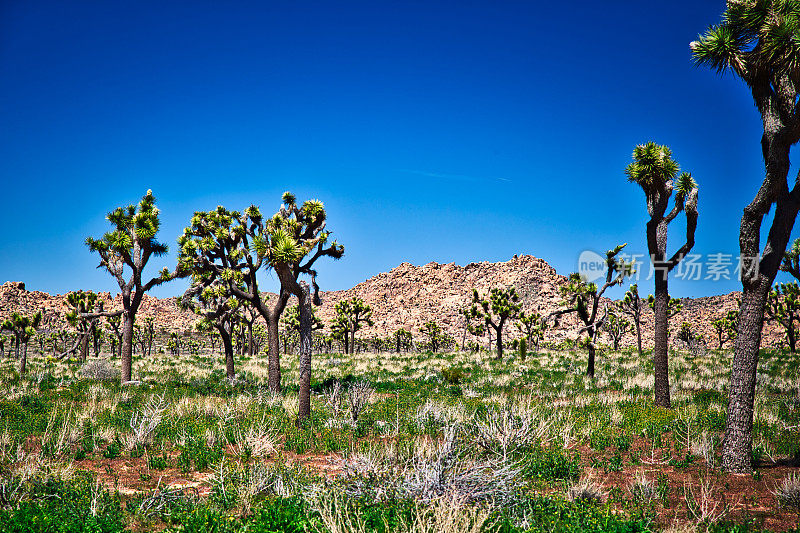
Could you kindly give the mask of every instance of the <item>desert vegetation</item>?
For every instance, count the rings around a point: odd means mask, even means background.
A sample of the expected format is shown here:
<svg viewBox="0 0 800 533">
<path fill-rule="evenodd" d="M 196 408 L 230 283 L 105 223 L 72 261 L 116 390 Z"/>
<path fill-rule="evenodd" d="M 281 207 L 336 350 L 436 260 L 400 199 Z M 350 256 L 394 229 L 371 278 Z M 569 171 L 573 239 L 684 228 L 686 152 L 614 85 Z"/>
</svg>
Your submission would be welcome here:
<svg viewBox="0 0 800 533">
<path fill-rule="evenodd" d="M 447 300 L 449 314 L 417 320 L 404 314 L 403 306 L 431 292 L 423 280 L 408 293 L 386 289 L 376 301 L 339 291 L 331 320 L 322 319 L 319 261 L 343 259 L 346 248 L 333 238 L 324 202 L 284 192 L 274 214 L 254 204 L 236 210 L 221 206 L 194 213 L 178 237 L 175 266 L 153 273 L 150 259 L 168 254 L 154 193 L 149 189 L 137 204 L 113 208 L 107 217 L 111 230 L 84 243 L 119 287 L 118 298 L 78 288 L 64 296 L 60 307 L 35 308 L 18 301 L 0 320 L 0 531 L 349 532 L 499 532 L 800 531 L 800 361 L 797 357 L 800 284 L 774 282 L 780 270 L 800 279 L 800 239 L 789 243 L 800 205 L 800 180 L 789 186 L 790 151 L 800 140 L 800 1 L 729 1 L 724 17 L 690 45 L 695 63 L 740 77 L 752 94 L 762 122 L 763 182 L 742 216 L 739 236 L 742 290 L 734 309 L 714 309 L 706 331 L 686 309 L 695 302 L 670 296 L 668 276 L 692 251 L 698 229 L 699 186 L 690 173 L 682 172 L 669 147 L 648 141 L 633 148 L 632 162 L 619 172 L 645 193 L 644 237 L 655 274 L 653 293 L 642 299 L 622 243 L 605 252 L 598 279 L 577 271 L 528 288 L 484 275 L 481 290 L 473 284 Z M 181 277 L 189 286 L 171 305 L 192 319 L 190 329 L 142 313 L 148 292 Z M 680 216 L 686 229 L 679 248 L 668 254 L 668 226 Z M 765 323 L 778 332 L 780 343 L 764 346 Z M 276 294 L 263 291 L 266 272 L 279 284 Z M 628 291 L 616 302 L 606 295 L 617 285 Z M 532 296 L 550 294 L 549 309 Z M 402 317 L 389 327 L 388 313 Z"/>
</svg>

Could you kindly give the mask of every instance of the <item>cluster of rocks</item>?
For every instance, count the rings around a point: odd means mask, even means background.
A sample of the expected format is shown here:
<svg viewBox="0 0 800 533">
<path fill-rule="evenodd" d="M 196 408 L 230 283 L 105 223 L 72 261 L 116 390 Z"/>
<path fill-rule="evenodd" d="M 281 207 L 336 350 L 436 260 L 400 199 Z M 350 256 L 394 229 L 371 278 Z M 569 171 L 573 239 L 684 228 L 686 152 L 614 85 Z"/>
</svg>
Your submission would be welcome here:
<svg viewBox="0 0 800 533">
<path fill-rule="evenodd" d="M 334 320 L 336 302 L 354 297 L 361 298 L 372 307 L 374 325 L 358 332 L 361 337 L 387 337 L 400 328 L 405 328 L 416 336 L 427 321 L 435 321 L 460 343 L 465 337 L 465 323 L 459 311 L 470 304 L 474 287 L 482 296 L 494 287 L 515 287 L 526 311 L 546 314 L 561 308 L 563 300 L 558 288 L 567 281 L 544 260 L 528 255 L 522 255 L 505 262 L 478 262 L 460 266 L 453 263 L 441 264 L 433 262 L 418 267 L 405 262 L 388 272 L 379 274 L 347 290 L 322 292 L 322 305 L 316 313 L 327 324 Z M 0 288 L 0 319 L 7 317 L 12 311 L 33 312 L 43 310 L 45 328 L 54 329 L 66 326 L 65 314 L 68 310 L 64 295 L 52 295 L 37 291 L 27 291 L 22 282 L 6 282 Z M 711 322 L 737 307 L 739 292 L 723 295 L 683 300 L 683 311 L 670 320 L 672 335 L 676 334 L 682 322 L 689 322 L 696 332 L 703 335 L 710 346 L 716 347 L 716 334 Z M 161 299 L 145 295 L 138 316 L 154 318 L 159 330 L 185 332 L 191 329 L 196 319 L 192 313 L 178 307 L 176 298 Z M 559 325 L 548 332 L 546 339 L 555 343 L 576 338 L 577 324 L 574 315 L 559 321 Z M 778 345 L 784 342 L 783 332 L 777 324 L 770 323 L 765 328 L 763 345 Z M 652 344 L 653 314 L 645 303 L 642 326 L 645 345 Z M 107 311 L 121 308 L 120 296 L 113 297 L 108 293 L 100 293 Z M 631 331 L 623 340 L 623 345 L 635 346 L 635 336 Z M 519 335 L 513 327 L 508 330 L 511 339 Z M 613 305 L 612 300 L 604 300 L 603 305 Z M 487 341 L 466 336 L 468 340 Z"/>
</svg>

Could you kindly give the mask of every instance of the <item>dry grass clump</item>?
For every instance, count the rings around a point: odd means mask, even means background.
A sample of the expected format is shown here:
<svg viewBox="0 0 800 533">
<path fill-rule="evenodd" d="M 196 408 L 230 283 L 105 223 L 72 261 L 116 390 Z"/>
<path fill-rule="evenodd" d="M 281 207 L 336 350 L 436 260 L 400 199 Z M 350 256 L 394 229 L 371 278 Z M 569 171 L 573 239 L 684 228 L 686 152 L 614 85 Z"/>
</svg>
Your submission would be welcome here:
<svg viewBox="0 0 800 533">
<path fill-rule="evenodd" d="M 125 442 L 126 448 L 130 450 L 138 446 L 148 445 L 151 441 L 155 430 L 163 418 L 163 416 L 168 407 L 164 394 L 159 396 L 155 395 L 151 397 L 141 410 L 134 413 L 131 418 L 129 425 L 131 429 L 131 433 L 125 437 Z"/>
<path fill-rule="evenodd" d="M 85 378 L 99 380 L 114 380 L 119 379 L 119 370 L 112 365 L 107 359 L 95 359 L 93 360 L 88 360 L 79 368 L 78 373 L 81 376 Z"/>
<path fill-rule="evenodd" d="M 604 501 L 606 497 L 605 492 L 600 484 L 587 477 L 582 479 L 568 488 L 566 492 L 566 496 L 568 500 L 574 502 L 597 503 Z"/>
<path fill-rule="evenodd" d="M 788 508 L 793 508 L 800 511 L 800 473 L 795 472 L 787 475 L 775 489 L 773 493 L 781 506 Z"/>
</svg>

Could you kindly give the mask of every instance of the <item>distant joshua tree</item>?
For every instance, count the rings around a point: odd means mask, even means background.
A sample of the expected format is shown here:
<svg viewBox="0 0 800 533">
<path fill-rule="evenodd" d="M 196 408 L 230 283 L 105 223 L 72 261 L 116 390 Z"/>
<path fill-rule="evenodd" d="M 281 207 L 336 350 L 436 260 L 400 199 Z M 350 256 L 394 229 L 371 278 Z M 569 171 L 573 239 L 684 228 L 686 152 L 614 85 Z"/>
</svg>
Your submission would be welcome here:
<svg viewBox="0 0 800 533">
<path fill-rule="evenodd" d="M 795 282 L 777 284 L 769 294 L 766 309 L 767 316 L 782 326 L 786 334 L 791 352 L 795 354 L 798 334 L 797 327 L 797 323 L 800 319 L 800 285 Z"/>
<path fill-rule="evenodd" d="M 526 349 L 529 342 L 537 351 L 547 329 L 547 323 L 540 313 L 536 312 L 528 313 L 521 311 L 516 324 L 517 329 L 522 333 L 523 337 L 526 341 Z"/>
<path fill-rule="evenodd" d="M 99 267 L 105 268 L 115 279 L 120 287 L 123 307 L 122 311 L 93 313 L 85 315 L 86 318 L 105 316 L 122 316 L 121 370 L 120 378 L 122 383 L 131 381 L 133 338 L 135 319 L 145 293 L 154 287 L 186 274 L 179 268 L 172 272 L 165 268 L 161 272 L 159 276 L 144 282 L 144 270 L 151 257 L 166 254 L 168 250 L 167 246 L 157 241 L 156 236 L 160 227 L 159 213 L 152 191 L 148 191 L 137 206 L 130 205 L 125 208 L 119 207 L 106 216 L 112 226 L 112 230 L 99 239 L 87 238 L 86 243 L 90 250 L 97 253 L 101 259 Z M 131 273 L 125 278 L 128 269 Z"/>
<path fill-rule="evenodd" d="M 728 311 L 726 315 L 711 322 L 717 336 L 718 344 L 718 348 L 722 349 L 725 343 L 730 340 L 734 340 L 736 336 L 736 331 L 738 324 L 738 319 L 739 311 L 738 309 Z"/>
<path fill-rule="evenodd" d="M 618 352 L 622 337 L 632 328 L 631 323 L 613 311 L 609 311 L 608 316 L 605 322 L 604 327 L 605 331 L 611 336 L 613 344 L 613 350 Z"/>
<path fill-rule="evenodd" d="M 356 344 L 355 333 L 361 329 L 363 324 L 372 326 L 373 324 L 371 307 L 358 297 L 354 297 L 350 299 L 338 301 L 335 307 L 336 316 L 334 322 L 331 326 L 334 335 L 343 339 L 345 349 L 345 353 L 354 353 Z"/>
<path fill-rule="evenodd" d="M 26 374 L 27 358 L 27 349 L 29 341 L 36 333 L 42 320 L 42 312 L 40 311 L 31 316 L 26 315 L 16 312 L 12 312 L 11 316 L 0 325 L 0 329 L 7 330 L 13 334 L 15 342 L 15 355 L 19 362 L 19 374 Z"/>
<path fill-rule="evenodd" d="M 448 337 L 443 331 L 441 327 L 434 321 L 428 321 L 423 326 L 419 332 L 428 339 L 428 344 L 432 352 L 436 353 L 443 345 L 447 343 Z"/>
<path fill-rule="evenodd" d="M 412 342 L 412 336 L 411 332 L 402 328 L 400 328 L 392 334 L 392 340 L 395 347 L 397 353 L 400 353 L 401 349 L 407 352 L 411 346 Z"/>
<path fill-rule="evenodd" d="M 643 300 L 639 297 L 638 288 L 638 284 L 632 284 L 620 302 L 618 302 L 618 307 L 620 312 L 630 317 L 637 336 L 637 346 L 639 355 L 643 356 L 641 325 L 641 315 Z"/>
<path fill-rule="evenodd" d="M 98 317 L 89 315 L 92 313 L 99 313 L 103 311 L 103 302 L 99 298 L 97 294 L 91 291 L 79 291 L 68 293 L 65 303 L 72 309 L 66 315 L 66 320 L 78 333 L 79 338 L 76 348 L 79 346 L 80 354 L 80 360 L 85 362 L 88 355 L 90 338 L 99 321 Z"/>
<path fill-rule="evenodd" d="M 227 287 L 219 282 L 205 286 L 201 283 L 193 283 L 179 299 L 179 306 L 191 310 L 200 317 L 197 329 L 206 331 L 212 328 L 217 331 L 221 339 L 225 356 L 227 377 L 232 380 L 235 376 L 234 352 L 232 338 L 232 332 L 239 319 L 239 303 L 236 298 L 228 295 Z"/>
<path fill-rule="evenodd" d="M 629 180 L 638 184 L 645 193 L 647 208 L 650 219 L 647 223 L 646 230 L 648 248 L 655 272 L 654 332 L 654 347 L 653 351 L 655 404 L 664 407 L 671 407 L 670 398 L 668 368 L 668 275 L 693 248 L 698 215 L 697 207 L 698 187 L 691 174 L 684 172 L 678 176 L 679 166 L 668 147 L 649 142 L 635 147 L 632 162 L 625 170 Z M 667 234 L 668 226 L 682 211 L 686 214 L 686 241 L 671 257 L 667 259 Z M 673 208 L 667 213 L 673 192 L 675 192 Z"/>
<path fill-rule="evenodd" d="M 594 379 L 595 371 L 596 341 L 599 333 L 607 319 L 608 313 L 607 305 L 602 315 L 599 314 L 602 296 L 608 288 L 622 283 L 627 276 L 631 275 L 633 271 L 632 264 L 616 258 L 618 254 L 627 244 L 622 244 L 606 253 L 606 264 L 607 270 L 604 284 L 598 289 L 598 285 L 586 281 L 577 273 L 572 273 L 569 277 L 566 284 L 560 287 L 561 294 L 565 297 L 567 307 L 552 313 L 547 316 L 557 318 L 563 315 L 575 313 L 583 324 L 578 333 L 587 333 L 586 345 L 588 352 L 587 376 Z"/>
<path fill-rule="evenodd" d="M 503 329 L 508 322 L 518 317 L 522 306 L 515 288 L 511 287 L 505 289 L 501 288 L 492 288 L 487 297 L 480 297 L 477 289 L 473 289 L 472 305 L 468 312 L 470 317 L 482 321 L 486 327 L 494 330 L 495 336 L 497 359 L 501 359 L 503 355 Z"/>
</svg>

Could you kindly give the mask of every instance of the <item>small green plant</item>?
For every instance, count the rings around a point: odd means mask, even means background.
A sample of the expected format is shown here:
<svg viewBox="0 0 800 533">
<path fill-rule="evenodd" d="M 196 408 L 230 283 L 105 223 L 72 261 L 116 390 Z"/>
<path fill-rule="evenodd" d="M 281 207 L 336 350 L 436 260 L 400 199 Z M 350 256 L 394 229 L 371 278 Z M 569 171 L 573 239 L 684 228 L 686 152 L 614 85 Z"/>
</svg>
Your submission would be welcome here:
<svg viewBox="0 0 800 533">
<path fill-rule="evenodd" d="M 450 368 L 444 368 L 440 371 L 445 382 L 451 385 L 460 385 L 466 376 L 464 370 L 455 366 Z"/>
<path fill-rule="evenodd" d="M 103 457 L 109 459 L 113 459 L 119 457 L 122 449 L 122 443 L 117 439 L 108 444 L 106 448 L 102 453 Z"/>
</svg>

